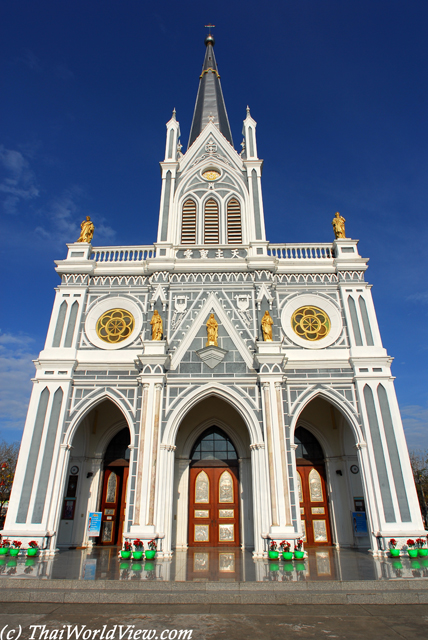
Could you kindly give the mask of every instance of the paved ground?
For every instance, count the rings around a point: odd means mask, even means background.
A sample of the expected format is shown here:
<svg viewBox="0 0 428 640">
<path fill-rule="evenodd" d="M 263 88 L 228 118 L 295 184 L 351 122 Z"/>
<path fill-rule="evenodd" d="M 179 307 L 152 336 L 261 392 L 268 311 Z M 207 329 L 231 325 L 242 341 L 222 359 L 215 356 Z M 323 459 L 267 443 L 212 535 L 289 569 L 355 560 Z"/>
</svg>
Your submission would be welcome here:
<svg viewBox="0 0 428 640">
<path fill-rule="evenodd" d="M 81 639 L 92 640 L 92 630 L 99 629 L 107 640 L 120 640 L 120 632 L 124 633 L 121 640 L 133 640 L 136 630 L 145 630 L 147 634 L 136 636 L 141 640 L 160 639 L 163 631 L 162 639 L 177 640 L 180 630 L 192 630 L 191 636 L 187 635 L 187 640 L 215 640 L 219 639 L 244 640 L 259 638 L 263 640 L 299 639 L 378 640 L 402 638 L 410 640 L 428 640 L 428 604 L 407 605 L 264 605 L 255 607 L 250 605 L 156 605 L 144 604 L 138 605 L 124 604 L 96 605 L 86 604 L 2 603 L 0 611 L 0 637 L 4 640 L 18 640 L 19 624 L 22 630 L 19 640 L 61 640 L 61 630 L 65 639 L 70 624 L 73 635 L 82 631 Z"/>
</svg>

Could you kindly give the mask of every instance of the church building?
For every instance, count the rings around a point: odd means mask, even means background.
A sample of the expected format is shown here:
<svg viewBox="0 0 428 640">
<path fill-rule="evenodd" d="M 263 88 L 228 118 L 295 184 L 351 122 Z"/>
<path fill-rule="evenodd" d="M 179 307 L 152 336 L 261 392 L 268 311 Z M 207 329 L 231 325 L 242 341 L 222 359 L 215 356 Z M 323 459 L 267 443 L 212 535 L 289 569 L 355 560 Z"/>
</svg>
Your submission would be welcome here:
<svg viewBox="0 0 428 640">
<path fill-rule="evenodd" d="M 392 359 L 383 348 L 369 284 L 366 279 L 367 258 L 360 257 L 357 240 L 346 237 L 343 217 L 336 213 L 332 243 L 273 243 L 266 239 L 262 189 L 262 164 L 257 148 L 256 123 L 247 107 L 240 150 L 235 150 L 214 52 L 214 37 L 208 37 L 187 149 L 183 154 L 175 110 L 167 125 L 157 240 L 153 245 L 92 247 L 93 226 L 90 220 L 83 222 L 80 240 L 69 245 L 66 259 L 55 262 L 60 277 L 44 349 L 35 362 L 36 371 L 11 499 L 3 535 L 22 539 L 24 548 L 35 539 L 48 555 L 61 548 L 122 544 L 124 540 L 157 540 L 159 558 L 170 558 L 176 550 L 197 547 L 249 549 L 256 558 L 265 557 L 271 541 L 304 541 L 304 547 L 358 547 L 385 555 L 391 537 L 402 547 L 408 538 L 425 535 L 390 368 Z M 102 513 L 99 537 L 89 537 L 89 513 Z"/>
</svg>

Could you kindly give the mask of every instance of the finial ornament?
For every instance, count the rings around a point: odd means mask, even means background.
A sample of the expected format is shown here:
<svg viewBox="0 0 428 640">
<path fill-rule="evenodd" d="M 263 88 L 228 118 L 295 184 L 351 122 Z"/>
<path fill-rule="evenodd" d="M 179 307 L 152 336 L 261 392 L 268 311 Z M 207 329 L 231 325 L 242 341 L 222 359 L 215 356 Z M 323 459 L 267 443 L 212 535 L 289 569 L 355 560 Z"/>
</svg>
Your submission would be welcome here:
<svg viewBox="0 0 428 640">
<path fill-rule="evenodd" d="M 261 322 L 262 329 L 263 335 L 263 340 L 266 341 L 273 341 L 272 333 L 273 321 L 273 320 L 268 310 L 266 310 Z"/>
<path fill-rule="evenodd" d="M 345 238 L 346 238 L 345 229 L 345 218 L 341 216 L 339 212 L 336 212 L 335 217 L 332 222 L 333 230 L 334 228 L 335 237 L 336 239 Z"/>
<path fill-rule="evenodd" d="M 81 232 L 79 237 L 77 241 L 78 242 L 90 243 L 93 237 L 94 231 L 94 225 L 89 216 L 87 215 L 86 220 L 82 221 L 81 226 Z"/>
<path fill-rule="evenodd" d="M 216 25 L 210 24 L 204 26 L 209 29 L 209 32 L 205 39 L 205 44 L 207 47 L 210 43 L 213 47 L 215 45 L 215 41 L 214 37 L 211 33 L 211 29 L 216 27 L 214 26 Z"/>
<path fill-rule="evenodd" d="M 207 341 L 206 346 L 218 346 L 218 324 L 215 318 L 214 313 L 211 313 L 206 325 L 207 329 Z"/>
<path fill-rule="evenodd" d="M 174 107 L 172 114 L 172 119 L 175 120 L 176 120 L 176 110 Z"/>
<path fill-rule="evenodd" d="M 247 104 L 246 110 L 247 116 L 250 116 L 250 108 Z"/>
<path fill-rule="evenodd" d="M 152 341 L 159 341 L 162 339 L 163 329 L 163 325 L 161 316 L 157 310 L 155 310 L 150 323 L 152 327 Z"/>
</svg>

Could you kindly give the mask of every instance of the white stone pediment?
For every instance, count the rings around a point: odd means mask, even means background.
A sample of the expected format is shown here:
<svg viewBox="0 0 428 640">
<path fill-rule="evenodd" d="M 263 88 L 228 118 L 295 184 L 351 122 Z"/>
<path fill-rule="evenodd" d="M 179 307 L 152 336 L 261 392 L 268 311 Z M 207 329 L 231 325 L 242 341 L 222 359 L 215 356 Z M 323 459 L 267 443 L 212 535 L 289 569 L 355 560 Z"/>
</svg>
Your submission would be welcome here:
<svg viewBox="0 0 428 640">
<path fill-rule="evenodd" d="M 232 164 L 233 168 L 239 171 L 243 171 L 243 161 L 237 152 L 221 133 L 214 123 L 209 122 L 180 160 L 179 165 L 179 172 L 182 173 L 190 168 L 198 159 L 202 165 L 203 161 L 210 162 L 210 157 L 212 158 L 211 162 L 215 163 L 216 160 L 227 161 Z M 215 143 L 216 149 L 207 150 L 205 147 L 211 140 Z"/>
<path fill-rule="evenodd" d="M 209 346 L 199 350 L 195 352 L 201 360 L 209 367 L 213 369 L 222 362 L 224 358 L 228 351 L 220 348 L 216 346 Z"/>
<path fill-rule="evenodd" d="M 188 332 L 184 337 L 180 345 L 172 357 L 170 369 L 175 370 L 179 365 L 186 352 L 188 351 L 201 326 L 206 324 L 208 314 L 214 313 L 217 322 L 223 326 L 231 340 L 232 340 L 243 359 L 249 368 L 254 368 L 254 357 L 233 325 L 232 322 L 223 308 L 215 293 L 211 293 L 205 301 Z"/>
</svg>

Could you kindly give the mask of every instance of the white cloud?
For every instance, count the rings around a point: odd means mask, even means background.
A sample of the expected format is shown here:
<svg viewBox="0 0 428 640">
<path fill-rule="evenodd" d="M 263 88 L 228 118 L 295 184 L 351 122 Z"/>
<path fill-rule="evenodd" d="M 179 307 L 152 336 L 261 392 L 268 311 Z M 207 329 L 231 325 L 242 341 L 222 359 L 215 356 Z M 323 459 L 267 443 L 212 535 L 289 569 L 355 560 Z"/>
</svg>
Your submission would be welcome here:
<svg viewBox="0 0 428 640">
<path fill-rule="evenodd" d="M 19 204 L 21 200 L 30 200 L 39 196 L 39 191 L 35 175 L 29 165 L 28 161 L 20 151 L 7 149 L 2 145 L 0 145 L 0 164 L 6 173 L 0 183 L 0 192 L 6 194 L 3 200 L 3 207 L 6 212 L 12 214 L 16 213 Z"/>
<path fill-rule="evenodd" d="M 37 355 L 34 351 L 34 340 L 30 335 L 22 334 L 0 333 L 0 386 L 1 390 L 0 399 L 0 429 L 13 430 L 23 430 L 31 389 L 31 380 L 35 372 L 33 361 Z"/>
<path fill-rule="evenodd" d="M 42 68 L 40 60 L 31 50 L 27 49 L 22 56 L 18 58 L 18 61 L 23 63 L 32 70 L 40 72 Z"/>
<path fill-rule="evenodd" d="M 417 302 L 428 303 L 428 292 L 419 292 L 409 295 L 407 298 L 408 301 L 413 301 Z"/>
<path fill-rule="evenodd" d="M 428 440 L 428 408 L 425 408 L 419 405 L 400 406 L 404 428 L 409 449 L 413 449 L 426 448 Z"/>
</svg>

